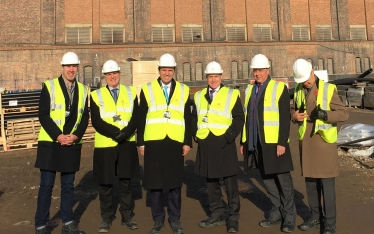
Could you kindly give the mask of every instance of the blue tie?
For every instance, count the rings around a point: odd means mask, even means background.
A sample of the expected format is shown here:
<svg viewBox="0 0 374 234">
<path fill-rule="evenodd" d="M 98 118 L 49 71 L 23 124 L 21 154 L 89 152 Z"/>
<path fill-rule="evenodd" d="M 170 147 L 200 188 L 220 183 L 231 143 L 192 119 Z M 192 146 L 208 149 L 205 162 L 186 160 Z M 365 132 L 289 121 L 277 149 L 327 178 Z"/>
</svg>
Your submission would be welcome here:
<svg viewBox="0 0 374 234">
<path fill-rule="evenodd" d="M 210 92 L 210 98 L 211 102 L 213 99 L 213 95 L 215 91 L 215 89 L 211 89 Z"/>
<path fill-rule="evenodd" d="M 113 98 L 116 104 L 118 98 L 118 94 L 117 93 L 118 89 L 116 88 L 112 89 L 111 91 L 113 95 Z"/>
<path fill-rule="evenodd" d="M 167 89 L 168 91 L 168 86 L 163 86 L 163 90 L 166 101 L 168 104 L 169 99 Z"/>
</svg>

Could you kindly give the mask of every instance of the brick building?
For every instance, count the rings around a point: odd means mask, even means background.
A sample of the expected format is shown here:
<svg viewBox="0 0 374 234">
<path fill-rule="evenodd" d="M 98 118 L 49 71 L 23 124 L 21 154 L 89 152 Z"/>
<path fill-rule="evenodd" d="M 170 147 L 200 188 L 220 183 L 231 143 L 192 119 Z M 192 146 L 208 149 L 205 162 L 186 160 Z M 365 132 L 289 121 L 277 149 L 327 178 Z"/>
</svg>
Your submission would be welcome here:
<svg viewBox="0 0 374 234">
<path fill-rule="evenodd" d="M 26 0 L 22 1 L 0 1 L 0 86 L 9 89 L 23 89 L 40 87 L 40 83 L 46 79 L 58 76 L 61 70 L 59 64 L 62 55 L 68 51 L 75 51 L 80 57 L 79 79 L 89 85 L 96 82 L 92 77 L 100 75 L 100 67 L 107 59 L 115 59 L 123 68 L 127 66 L 129 58 L 140 60 L 156 60 L 165 52 L 173 54 L 177 61 L 177 79 L 181 81 L 203 80 L 203 71 L 207 63 L 213 60 L 218 61 L 223 67 L 225 79 L 245 79 L 250 77 L 249 65 L 253 55 L 259 53 L 267 55 L 272 64 L 271 72 L 273 76 L 292 76 L 292 64 L 296 58 L 307 58 L 316 69 L 325 69 L 330 74 L 352 74 L 361 73 L 371 67 L 371 62 L 374 57 L 373 35 L 374 23 L 374 0 L 209 0 L 43 0 L 37 1 Z"/>
</svg>

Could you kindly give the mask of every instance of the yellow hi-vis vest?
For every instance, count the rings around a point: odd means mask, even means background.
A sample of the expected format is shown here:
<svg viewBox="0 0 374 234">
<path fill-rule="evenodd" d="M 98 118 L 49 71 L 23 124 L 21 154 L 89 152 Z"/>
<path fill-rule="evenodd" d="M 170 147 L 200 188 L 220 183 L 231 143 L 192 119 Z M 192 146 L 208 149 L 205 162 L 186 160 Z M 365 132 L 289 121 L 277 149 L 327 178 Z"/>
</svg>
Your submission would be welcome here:
<svg viewBox="0 0 374 234">
<path fill-rule="evenodd" d="M 119 92 L 118 96 L 117 103 L 115 103 L 110 91 L 106 86 L 99 89 L 91 92 L 92 98 L 100 110 L 100 115 L 103 121 L 107 123 L 117 127 L 121 130 L 127 126 L 132 116 L 134 105 L 134 101 L 136 97 L 136 90 L 133 86 L 129 86 L 119 85 Z M 102 148 L 113 147 L 119 144 L 111 138 L 105 136 L 96 131 L 95 136 L 94 144 L 95 148 Z M 131 141 L 135 141 L 135 132 L 126 140 Z"/>
<path fill-rule="evenodd" d="M 65 98 L 63 92 L 59 83 L 59 78 L 54 78 L 54 79 L 46 81 L 44 83 L 48 90 L 50 95 L 50 116 L 55 123 L 59 128 L 62 132 L 65 122 L 65 118 L 66 111 Z M 88 88 L 80 82 L 76 82 L 78 89 L 78 104 L 77 117 L 76 122 L 71 132 L 72 134 L 76 130 L 82 118 L 88 93 Z M 42 126 L 41 127 L 40 132 L 38 137 L 38 141 L 43 141 L 54 142 Z M 82 144 L 82 140 L 78 143 Z"/>
<path fill-rule="evenodd" d="M 185 142 L 184 141 L 185 126 L 184 113 L 185 105 L 189 98 L 189 86 L 176 82 L 175 89 L 168 105 L 165 98 L 161 87 L 157 79 L 154 81 L 146 84 L 141 87 L 148 105 L 148 112 L 146 116 L 146 123 L 144 135 L 144 141 L 161 140 L 167 136 L 171 139 L 181 143 Z"/>
<path fill-rule="evenodd" d="M 282 93 L 285 87 L 285 85 L 281 82 L 277 82 L 273 80 L 270 80 L 267 86 L 265 91 L 264 102 L 264 127 L 265 143 L 278 143 L 279 137 L 279 127 L 280 123 L 279 116 L 279 100 Z M 254 86 L 253 84 L 249 84 L 245 92 L 245 103 L 244 105 L 245 121 L 247 121 L 247 109 L 249 106 L 251 94 Z M 242 142 L 245 142 L 247 137 L 246 130 L 246 122 L 243 127 Z"/>
<path fill-rule="evenodd" d="M 198 130 L 197 129 L 196 137 L 200 139 L 205 139 L 211 131 L 215 136 L 219 136 L 223 135 L 232 123 L 232 110 L 238 97 L 240 96 L 239 90 L 230 89 L 226 87 L 221 87 L 210 105 L 204 96 L 207 92 L 207 88 L 202 90 L 195 93 L 194 97 L 198 118 L 197 126 Z M 204 116 L 208 121 L 203 121 Z"/>
<path fill-rule="evenodd" d="M 320 105 L 321 109 L 326 111 L 330 110 L 330 104 L 333 94 L 337 87 L 333 84 L 326 83 L 319 78 L 319 85 L 317 97 L 316 106 Z M 337 129 L 336 125 L 331 124 L 317 118 L 315 125 L 314 134 L 318 133 L 325 142 L 330 143 L 335 143 L 337 140 Z M 297 84 L 295 88 L 295 97 L 296 97 L 295 101 L 298 109 L 299 109 L 303 103 L 306 112 L 306 105 L 305 94 L 303 88 L 301 84 Z M 298 127 L 299 140 L 302 140 L 305 134 L 306 128 L 306 118 L 304 118 L 303 124 Z"/>
</svg>

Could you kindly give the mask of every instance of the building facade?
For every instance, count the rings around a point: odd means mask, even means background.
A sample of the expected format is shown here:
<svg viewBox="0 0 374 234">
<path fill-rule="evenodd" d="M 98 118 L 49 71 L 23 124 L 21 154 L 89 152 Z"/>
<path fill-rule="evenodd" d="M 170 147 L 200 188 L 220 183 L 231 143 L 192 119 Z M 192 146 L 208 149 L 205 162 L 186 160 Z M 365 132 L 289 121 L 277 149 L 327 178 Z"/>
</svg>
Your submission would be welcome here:
<svg viewBox="0 0 374 234">
<path fill-rule="evenodd" d="M 132 59 L 141 60 L 157 60 L 163 53 L 172 53 L 177 61 L 177 79 L 184 82 L 204 79 L 205 65 L 214 59 L 223 66 L 225 79 L 246 79 L 251 76 L 249 66 L 252 56 L 258 53 L 264 53 L 271 61 L 271 72 L 273 76 L 285 77 L 292 76 L 292 63 L 298 58 L 308 59 L 317 70 L 328 70 L 328 74 L 358 74 L 370 68 L 374 52 L 373 40 L 374 18 L 374 0 L 177 0 L 43 0 L 37 1 L 26 0 L 22 1 L 0 1 L 0 86 L 9 89 L 22 89 L 37 88 L 44 80 L 58 76 L 61 70 L 59 63 L 62 55 L 68 51 L 75 51 L 80 57 L 79 79 L 89 85 L 96 85 L 95 77 L 100 77 L 102 64 L 109 59 L 117 60 L 124 68 Z"/>
</svg>

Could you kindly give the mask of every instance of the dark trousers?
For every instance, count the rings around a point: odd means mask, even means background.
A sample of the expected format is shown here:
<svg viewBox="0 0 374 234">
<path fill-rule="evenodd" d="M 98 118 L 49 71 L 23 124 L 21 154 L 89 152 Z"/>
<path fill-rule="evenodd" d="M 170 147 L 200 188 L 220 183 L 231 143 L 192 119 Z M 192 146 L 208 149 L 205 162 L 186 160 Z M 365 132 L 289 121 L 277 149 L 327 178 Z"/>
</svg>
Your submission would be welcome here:
<svg viewBox="0 0 374 234">
<path fill-rule="evenodd" d="M 262 157 L 262 148 L 259 140 L 257 144 L 256 150 L 248 153 L 255 153 L 255 157 L 257 164 L 259 168 L 260 174 L 266 189 L 269 197 L 272 203 L 272 208 L 270 211 L 270 218 L 278 219 L 282 218 L 284 222 L 295 222 L 296 218 L 296 208 L 294 198 L 294 192 L 293 181 L 290 172 L 281 173 L 277 174 L 264 174 L 264 165 Z"/>
<path fill-rule="evenodd" d="M 37 203 L 37 207 L 35 217 L 35 228 L 41 227 L 46 225 L 50 218 L 50 210 L 52 194 L 52 190 L 54 186 L 56 174 L 56 171 L 40 170 L 40 186 L 38 194 Z M 74 200 L 74 187 L 75 173 L 67 173 L 61 172 L 61 192 L 60 211 L 63 224 L 74 220 L 73 210 Z"/>
<path fill-rule="evenodd" d="M 164 222 L 165 218 L 164 202 L 163 195 L 163 189 L 151 189 L 150 191 L 151 205 L 151 209 L 153 220 L 156 222 Z M 176 221 L 180 219 L 181 213 L 181 187 L 173 189 L 169 189 L 168 194 L 168 207 L 167 205 L 168 219 L 170 221 Z"/>
<path fill-rule="evenodd" d="M 122 220 L 123 222 L 131 219 L 134 215 L 133 209 L 135 205 L 132 196 L 131 179 L 127 178 L 119 178 L 119 190 L 120 194 L 119 201 L 120 206 L 119 210 L 121 214 Z M 113 205 L 113 184 L 100 184 L 99 193 L 100 206 L 101 214 L 102 219 L 110 222 L 114 218 L 115 212 Z"/>
<path fill-rule="evenodd" d="M 218 219 L 223 219 L 225 211 L 223 203 L 221 187 L 220 180 L 219 178 L 206 178 L 207 182 L 207 189 L 210 207 L 211 213 L 211 217 Z M 239 219 L 240 202 L 238 189 L 237 176 L 233 175 L 234 176 L 224 177 L 223 181 L 226 188 L 226 192 L 228 200 L 228 221 L 238 221 Z"/>
<path fill-rule="evenodd" d="M 331 225 L 336 225 L 336 206 L 335 197 L 336 199 L 335 192 L 335 178 L 305 178 L 306 188 L 308 201 L 312 214 L 312 219 L 321 220 L 324 213 L 324 223 Z M 323 205 L 321 204 L 323 200 Z"/>
</svg>

